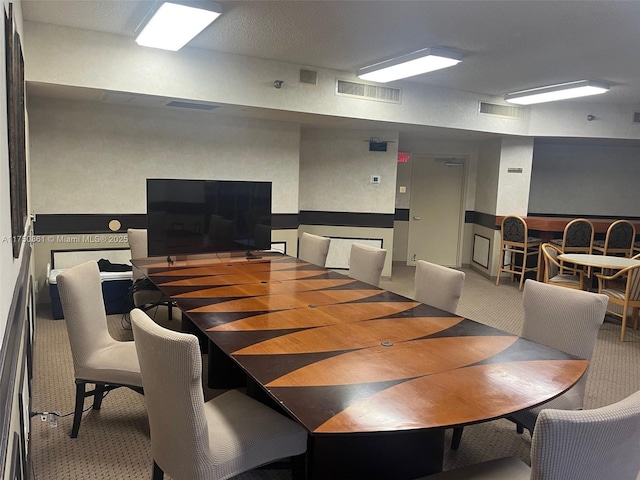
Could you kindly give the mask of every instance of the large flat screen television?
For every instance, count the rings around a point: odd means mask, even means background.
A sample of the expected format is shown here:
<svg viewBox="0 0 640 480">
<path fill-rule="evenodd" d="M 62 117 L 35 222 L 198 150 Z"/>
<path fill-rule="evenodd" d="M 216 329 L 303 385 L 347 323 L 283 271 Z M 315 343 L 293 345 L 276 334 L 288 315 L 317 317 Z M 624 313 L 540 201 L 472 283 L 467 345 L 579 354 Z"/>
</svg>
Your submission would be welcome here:
<svg viewBox="0 0 640 480">
<path fill-rule="evenodd" d="M 179 255 L 209 253 L 265 250 L 271 248 L 271 210 L 272 182 L 169 179 L 147 179 L 147 208 L 148 252 L 149 256 Z"/>
</svg>

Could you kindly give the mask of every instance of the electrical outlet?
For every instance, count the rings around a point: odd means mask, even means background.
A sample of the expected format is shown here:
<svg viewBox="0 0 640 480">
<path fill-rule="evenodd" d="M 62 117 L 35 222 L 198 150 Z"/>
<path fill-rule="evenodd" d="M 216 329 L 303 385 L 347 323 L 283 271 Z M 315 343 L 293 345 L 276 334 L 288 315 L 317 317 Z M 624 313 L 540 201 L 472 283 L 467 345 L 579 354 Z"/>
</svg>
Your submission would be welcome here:
<svg viewBox="0 0 640 480">
<path fill-rule="evenodd" d="M 42 422 L 46 422 L 48 419 L 48 412 L 43 412 L 40 416 Z"/>
<path fill-rule="evenodd" d="M 379 184 L 381 183 L 381 179 L 380 175 L 371 175 L 370 179 L 370 183 L 373 184 Z"/>
</svg>

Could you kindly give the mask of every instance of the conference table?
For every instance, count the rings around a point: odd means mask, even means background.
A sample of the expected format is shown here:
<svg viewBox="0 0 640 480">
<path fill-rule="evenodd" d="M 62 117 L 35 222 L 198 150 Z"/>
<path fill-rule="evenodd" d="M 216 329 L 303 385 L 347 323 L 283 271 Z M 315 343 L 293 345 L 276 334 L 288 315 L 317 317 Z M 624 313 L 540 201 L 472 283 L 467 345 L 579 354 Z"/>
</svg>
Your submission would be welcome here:
<svg viewBox="0 0 640 480">
<path fill-rule="evenodd" d="M 177 256 L 131 260 L 183 311 L 183 329 L 199 335 L 209 354 L 209 386 L 229 388 L 246 386 L 249 394 L 261 399 L 302 424 L 309 433 L 308 467 L 310 478 L 412 479 L 443 470 L 444 430 L 508 416 L 517 411 L 536 406 L 565 392 L 581 378 L 589 362 L 559 351 L 356 280 L 342 274 L 278 254 L 252 259 L 224 254 Z"/>
</svg>

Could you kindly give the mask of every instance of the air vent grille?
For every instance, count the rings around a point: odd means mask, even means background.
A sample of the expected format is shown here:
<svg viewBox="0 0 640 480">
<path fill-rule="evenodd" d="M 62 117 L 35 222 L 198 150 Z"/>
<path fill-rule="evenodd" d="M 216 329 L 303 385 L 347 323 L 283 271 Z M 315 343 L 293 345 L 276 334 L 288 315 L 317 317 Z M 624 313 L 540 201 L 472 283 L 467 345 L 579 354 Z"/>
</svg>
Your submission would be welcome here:
<svg viewBox="0 0 640 480">
<path fill-rule="evenodd" d="M 166 106 L 190 109 L 203 110 L 209 111 L 219 107 L 217 106 L 219 105 L 203 104 L 180 101 L 171 101 L 167 103 L 166 102 Z"/>
<path fill-rule="evenodd" d="M 521 107 L 506 105 L 495 104 L 486 102 L 479 102 L 479 113 L 485 115 L 497 116 L 498 117 L 520 120 L 524 118 L 525 114 L 525 109 Z"/>
<path fill-rule="evenodd" d="M 300 70 L 299 79 L 300 83 L 315 85 L 317 85 L 318 74 L 317 71 L 302 69 Z"/>
<path fill-rule="evenodd" d="M 397 88 L 386 87 L 353 82 L 337 79 L 336 84 L 336 95 L 347 96 L 356 98 L 401 104 L 401 90 Z"/>
<path fill-rule="evenodd" d="M 633 117 L 633 123 L 640 123 L 640 112 L 634 112 Z"/>
</svg>

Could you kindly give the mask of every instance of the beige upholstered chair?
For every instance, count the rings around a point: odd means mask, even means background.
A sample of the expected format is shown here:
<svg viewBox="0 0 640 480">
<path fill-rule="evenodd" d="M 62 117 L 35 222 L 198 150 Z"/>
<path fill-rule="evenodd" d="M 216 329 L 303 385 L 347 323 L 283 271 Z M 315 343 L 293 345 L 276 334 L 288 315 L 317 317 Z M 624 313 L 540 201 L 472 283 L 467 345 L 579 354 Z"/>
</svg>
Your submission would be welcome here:
<svg viewBox="0 0 640 480">
<path fill-rule="evenodd" d="M 582 290 L 584 285 L 584 270 L 575 268 L 560 264 L 557 257 L 561 252 L 559 248 L 549 243 L 545 243 L 541 245 L 541 252 L 543 256 L 545 264 L 544 275 L 544 282 L 548 284 Z"/>
<path fill-rule="evenodd" d="M 135 282 L 144 278 L 143 272 L 134 266 L 132 269 L 132 279 L 134 283 L 133 299 L 134 307 L 142 309 L 146 311 L 159 306 L 164 306 L 168 308 L 169 319 L 173 312 L 170 301 L 165 297 L 161 291 L 154 288 L 136 288 L 140 283 Z M 127 231 L 130 250 L 132 259 L 145 258 L 148 256 L 147 238 L 147 229 L 128 229 Z"/>
<path fill-rule="evenodd" d="M 557 349 L 584 359 L 590 360 L 599 330 L 604 320 L 608 300 L 606 295 L 577 290 L 561 289 L 546 284 L 527 280 L 523 297 L 524 316 L 521 337 Z M 532 432 L 538 414 L 544 408 L 554 408 L 568 410 L 582 409 L 585 389 L 588 374 L 588 370 L 580 380 L 569 390 L 562 395 L 540 406 L 513 414 L 512 419 Z"/>
<path fill-rule="evenodd" d="M 465 273 L 454 269 L 427 262 L 423 260 L 419 260 L 416 265 L 415 280 L 415 300 L 438 308 L 450 312 L 455 313 L 459 299 L 462 293 L 465 277 Z"/>
<path fill-rule="evenodd" d="M 634 224 L 627 220 L 616 220 L 609 226 L 604 240 L 595 240 L 593 247 L 593 253 L 597 253 L 605 255 L 622 255 L 628 257 L 633 256 L 633 250 L 636 232 Z"/>
<path fill-rule="evenodd" d="M 513 457 L 498 459 L 429 476 L 422 480 L 600 480 L 605 479 L 636 480 L 640 471 L 640 456 L 637 449 L 640 444 L 640 391 L 616 403 L 596 409 L 577 411 L 546 409 L 540 411 L 531 443 L 531 467 Z"/>
<path fill-rule="evenodd" d="M 379 284 L 386 257 L 387 251 L 384 249 L 356 243 L 352 243 L 349 260 L 349 270 L 348 274 L 350 277 L 377 287 Z"/>
<path fill-rule="evenodd" d="M 632 308 L 632 319 L 634 328 L 638 328 L 638 317 L 640 306 L 640 265 L 619 270 L 612 275 L 596 274 L 598 281 L 598 292 L 607 296 L 609 300 L 608 313 L 621 318 L 621 327 L 620 340 L 624 342 L 625 331 L 627 322 L 628 310 Z M 632 258 L 640 260 L 640 254 Z"/>
<path fill-rule="evenodd" d="M 141 368 L 150 427 L 151 451 L 154 462 L 153 480 L 162 480 L 165 472 L 174 479 L 189 480 L 206 480 L 225 479 L 265 464 L 288 457 L 295 457 L 294 465 L 304 469 L 304 456 L 307 446 L 307 434 L 303 427 L 263 404 L 235 390 L 229 391 L 205 403 L 201 383 L 202 367 L 199 343 L 195 336 L 168 330 L 156 324 L 142 310 L 134 309 L 131 313 L 132 325 Z"/>
<path fill-rule="evenodd" d="M 499 264 L 496 281 L 496 286 L 500 285 L 501 273 L 506 272 L 511 273 L 511 279 L 513 282 L 515 274 L 520 276 L 519 287 L 521 291 L 527 272 L 538 272 L 538 259 L 539 249 L 541 242 L 541 238 L 531 237 L 528 234 L 528 228 L 524 219 L 519 216 L 511 215 L 503 218 L 501 225 L 501 240 Z M 505 264 L 505 257 L 508 252 L 510 257 L 509 263 Z"/>
<path fill-rule="evenodd" d="M 322 267 L 326 267 L 326 261 L 331 242 L 330 238 L 325 237 L 303 232 L 300 238 L 298 253 L 298 258 L 306 262 Z"/>
<path fill-rule="evenodd" d="M 604 320 L 607 304 L 607 296 L 584 291 L 561 288 L 528 279 L 525 284 L 523 295 L 524 318 L 521 337 L 551 347 L 587 360 L 591 358 L 599 329 Z M 565 393 L 542 405 L 513 414 L 509 418 L 518 424 L 518 432 L 522 432 L 524 427 L 533 432 L 537 416 L 543 408 L 554 408 L 568 410 L 582 410 L 586 382 L 588 374 L 588 369 L 580 380 Z M 460 442 L 462 428 L 455 428 L 451 448 L 456 449 Z"/>
<path fill-rule="evenodd" d="M 108 391 L 121 386 L 125 386 L 142 393 L 142 380 L 134 342 L 122 342 L 114 340 L 108 331 L 99 270 L 96 262 L 92 261 L 65 270 L 57 276 L 57 282 L 72 353 L 75 376 L 76 390 L 74 417 L 71 437 L 76 439 L 80 426 L 85 398 L 93 396 L 93 409 L 100 409 L 103 396 Z M 95 384 L 94 390 L 86 391 L 86 383 Z"/>
</svg>

